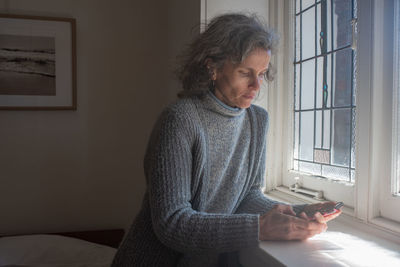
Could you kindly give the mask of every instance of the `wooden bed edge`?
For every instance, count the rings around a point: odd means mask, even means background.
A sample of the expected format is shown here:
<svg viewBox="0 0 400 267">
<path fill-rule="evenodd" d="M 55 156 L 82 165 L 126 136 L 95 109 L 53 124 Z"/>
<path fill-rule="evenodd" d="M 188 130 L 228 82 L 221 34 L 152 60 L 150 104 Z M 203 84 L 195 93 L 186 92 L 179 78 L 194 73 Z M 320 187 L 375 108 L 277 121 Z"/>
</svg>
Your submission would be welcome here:
<svg viewBox="0 0 400 267">
<path fill-rule="evenodd" d="M 117 249 L 122 240 L 125 232 L 123 229 L 108 229 L 106 230 L 83 231 L 77 232 L 54 233 L 50 233 L 52 234 L 59 235 L 76 238 L 95 243 L 103 245 L 106 245 Z"/>
<path fill-rule="evenodd" d="M 122 240 L 125 232 L 124 229 L 105 229 L 103 230 L 94 230 L 86 231 L 68 232 L 46 233 L 34 233 L 24 234 L 8 235 L 4 235 L 0 236 L 1 237 L 12 236 L 31 235 L 40 234 L 57 235 L 75 238 L 103 245 L 109 246 L 117 249 Z"/>
</svg>

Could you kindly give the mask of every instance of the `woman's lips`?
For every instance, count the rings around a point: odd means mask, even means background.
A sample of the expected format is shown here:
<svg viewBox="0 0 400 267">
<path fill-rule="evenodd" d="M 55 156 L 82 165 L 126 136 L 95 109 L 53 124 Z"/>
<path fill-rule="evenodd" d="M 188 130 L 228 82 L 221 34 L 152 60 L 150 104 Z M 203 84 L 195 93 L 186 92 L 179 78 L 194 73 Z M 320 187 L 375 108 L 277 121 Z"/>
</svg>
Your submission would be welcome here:
<svg viewBox="0 0 400 267">
<path fill-rule="evenodd" d="M 254 99 L 255 97 L 255 95 L 244 95 L 244 98 L 249 99 Z"/>
</svg>

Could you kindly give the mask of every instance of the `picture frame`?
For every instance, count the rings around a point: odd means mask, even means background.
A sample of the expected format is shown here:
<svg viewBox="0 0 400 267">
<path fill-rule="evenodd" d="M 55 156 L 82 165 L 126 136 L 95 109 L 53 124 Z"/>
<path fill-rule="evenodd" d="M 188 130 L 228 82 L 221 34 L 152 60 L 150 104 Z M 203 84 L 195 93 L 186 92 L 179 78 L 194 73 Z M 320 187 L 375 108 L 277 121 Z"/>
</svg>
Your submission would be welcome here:
<svg viewBox="0 0 400 267">
<path fill-rule="evenodd" d="M 32 16 L 5 14 L 0 14 L 0 110 L 77 110 L 76 70 L 76 22 L 74 18 Z"/>
</svg>

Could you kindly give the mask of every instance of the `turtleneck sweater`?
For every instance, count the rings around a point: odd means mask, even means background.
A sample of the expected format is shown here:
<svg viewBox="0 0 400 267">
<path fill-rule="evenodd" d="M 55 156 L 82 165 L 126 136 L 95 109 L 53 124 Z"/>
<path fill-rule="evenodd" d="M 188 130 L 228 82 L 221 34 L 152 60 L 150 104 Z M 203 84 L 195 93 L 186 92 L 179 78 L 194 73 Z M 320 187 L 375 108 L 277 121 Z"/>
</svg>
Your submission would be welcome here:
<svg viewBox="0 0 400 267">
<path fill-rule="evenodd" d="M 258 245 L 259 215 L 265 213 L 278 203 L 267 198 L 260 190 L 264 178 L 266 150 L 266 136 L 268 125 L 268 116 L 266 110 L 252 104 L 248 109 L 233 108 L 226 105 L 210 92 L 201 97 L 193 97 L 180 99 L 163 111 L 155 125 L 149 141 L 144 161 L 144 165 L 147 187 L 141 210 L 115 256 L 113 266 L 221 266 L 229 253 L 245 248 Z"/>
</svg>

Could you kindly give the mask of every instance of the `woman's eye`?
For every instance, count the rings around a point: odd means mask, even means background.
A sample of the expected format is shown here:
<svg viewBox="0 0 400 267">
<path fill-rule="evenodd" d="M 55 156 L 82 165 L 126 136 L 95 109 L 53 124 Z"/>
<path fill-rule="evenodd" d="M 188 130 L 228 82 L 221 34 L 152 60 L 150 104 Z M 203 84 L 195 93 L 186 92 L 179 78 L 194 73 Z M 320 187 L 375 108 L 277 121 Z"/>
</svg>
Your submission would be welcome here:
<svg viewBox="0 0 400 267">
<path fill-rule="evenodd" d="M 258 75 L 258 79 L 262 80 L 263 78 L 264 80 L 265 74 L 266 73 L 261 73 Z"/>
<path fill-rule="evenodd" d="M 241 71 L 240 74 L 245 77 L 246 77 L 250 76 L 250 72 L 245 72 Z"/>
</svg>

